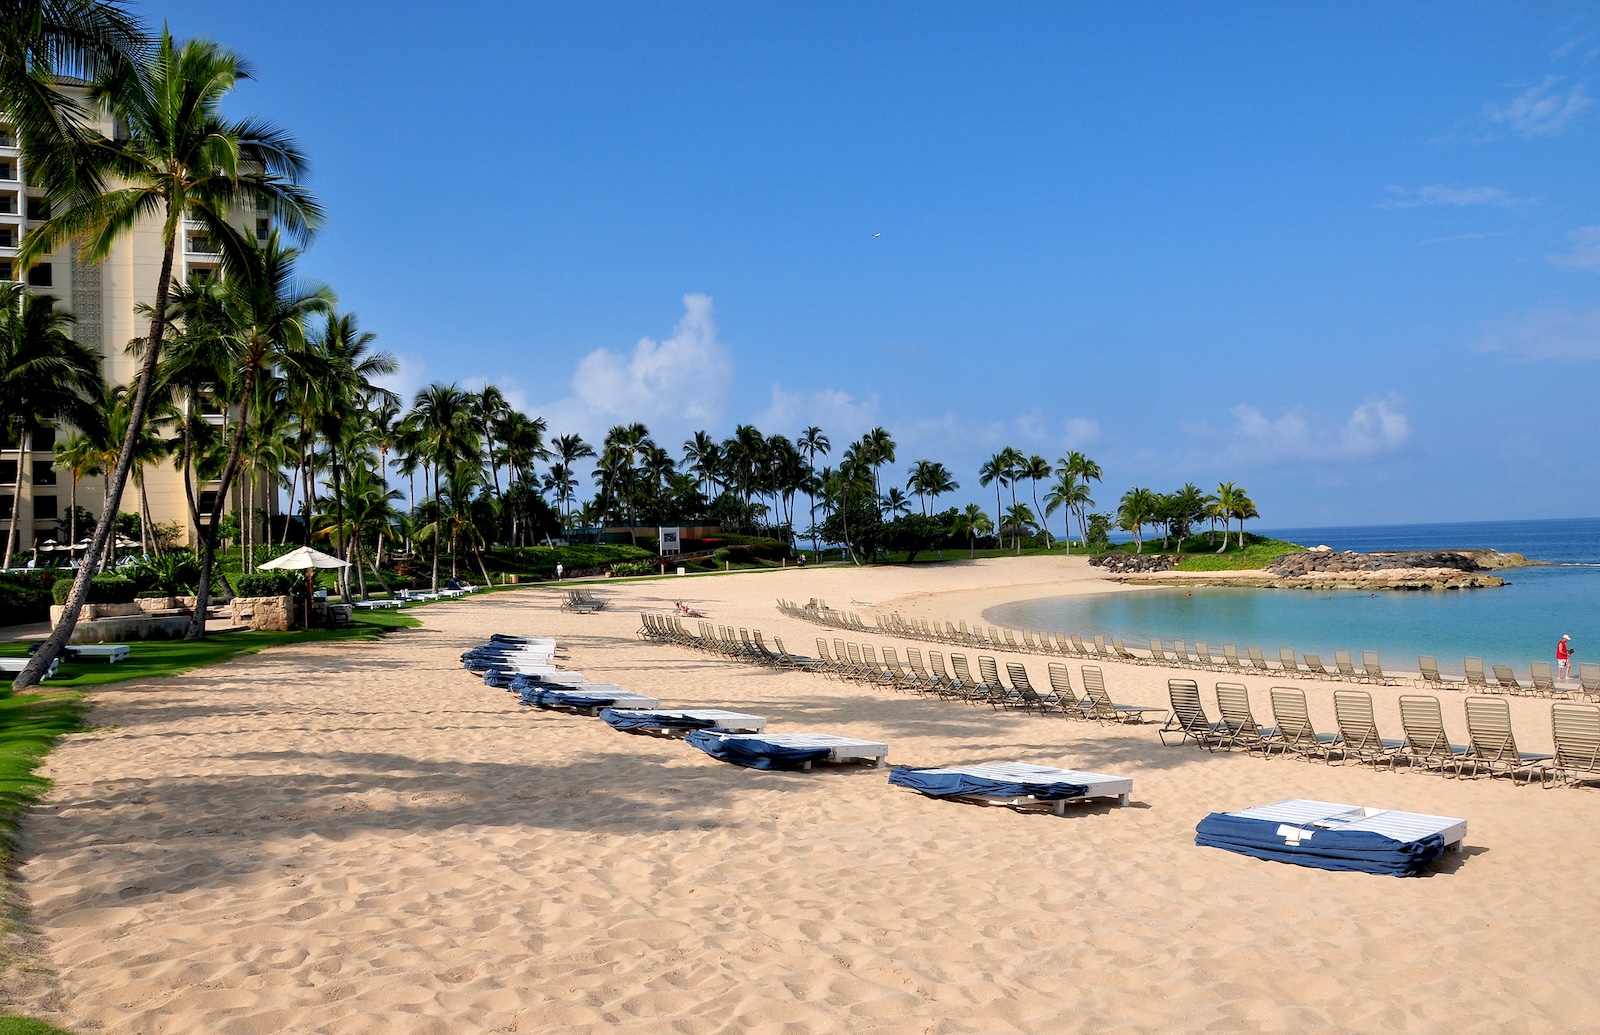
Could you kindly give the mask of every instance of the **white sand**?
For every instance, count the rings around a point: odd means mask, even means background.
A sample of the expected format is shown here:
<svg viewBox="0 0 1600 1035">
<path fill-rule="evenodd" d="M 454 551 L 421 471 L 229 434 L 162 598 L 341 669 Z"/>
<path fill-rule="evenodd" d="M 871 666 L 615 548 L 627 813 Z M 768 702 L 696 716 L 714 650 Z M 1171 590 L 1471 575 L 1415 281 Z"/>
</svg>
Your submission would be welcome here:
<svg viewBox="0 0 1600 1035">
<path fill-rule="evenodd" d="M 976 620 L 984 607 L 1088 579 L 1078 562 L 1021 559 L 911 569 L 805 570 L 596 587 L 613 605 L 600 615 L 564 615 L 551 590 L 480 596 L 417 611 L 426 625 L 373 644 L 285 648 L 177 678 L 96 692 L 95 732 L 69 738 L 47 764 L 56 789 L 28 822 L 20 875 L 60 984 L 63 1025 L 105 1033 L 816 1032 L 995 1032 L 1295 1029 L 1548 1031 L 1600 1028 L 1593 969 L 1600 794 L 1160 747 L 1153 726 L 1117 728 L 979 709 L 747 666 L 637 639 L 638 613 L 680 596 L 722 622 L 759 627 L 806 654 L 822 629 L 777 614 L 773 598 L 897 601 L 922 614 Z M 1074 806 L 1064 818 L 934 801 L 886 786 L 883 770 L 825 767 L 809 774 L 751 772 L 717 762 L 679 742 L 620 735 L 596 720 L 533 711 L 461 670 L 456 656 L 492 631 L 556 635 L 575 669 L 680 706 L 721 706 L 768 716 L 773 731 L 820 730 L 888 741 L 891 762 L 931 764 L 1014 759 L 1132 776 L 1134 807 Z M 1333 873 L 1256 861 L 1193 845 L 1193 826 L 1204 814 L 1288 797 L 1346 801 L 1469 818 L 1468 849 L 1422 880 Z M 1166 672 L 1105 665 L 1114 698 L 1164 706 Z M 1512 710 L 1526 750 L 1548 744 L 1548 703 L 1516 699 Z M 1331 683 L 1305 683 L 1315 719 L 1331 728 Z M 1396 688 L 1375 688 L 1381 725 L 1397 733 Z M 1461 701 L 1445 695 L 1446 720 L 1464 737 Z M 1267 678 L 1245 678 L 1265 719 Z M 1021 657 L 1043 683 L 1045 658 Z"/>
</svg>

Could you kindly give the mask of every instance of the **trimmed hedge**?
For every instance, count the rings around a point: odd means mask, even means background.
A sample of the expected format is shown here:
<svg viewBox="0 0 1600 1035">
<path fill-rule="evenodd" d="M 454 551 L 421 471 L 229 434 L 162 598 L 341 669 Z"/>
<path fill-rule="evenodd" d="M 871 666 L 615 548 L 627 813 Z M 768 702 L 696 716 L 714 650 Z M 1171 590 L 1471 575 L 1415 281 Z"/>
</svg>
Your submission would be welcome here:
<svg viewBox="0 0 1600 1035">
<path fill-rule="evenodd" d="M 94 604 L 110 604 L 131 603 L 137 598 L 138 586 L 134 581 L 119 574 L 108 572 L 95 576 L 92 580 L 86 603 Z M 57 605 L 65 605 L 72 586 L 72 580 L 60 579 L 55 582 L 52 591 L 52 597 Z"/>
<path fill-rule="evenodd" d="M 236 594 L 241 597 L 265 597 L 293 595 L 298 587 L 303 594 L 304 576 L 294 572 L 269 569 L 241 575 L 233 580 Z"/>
</svg>

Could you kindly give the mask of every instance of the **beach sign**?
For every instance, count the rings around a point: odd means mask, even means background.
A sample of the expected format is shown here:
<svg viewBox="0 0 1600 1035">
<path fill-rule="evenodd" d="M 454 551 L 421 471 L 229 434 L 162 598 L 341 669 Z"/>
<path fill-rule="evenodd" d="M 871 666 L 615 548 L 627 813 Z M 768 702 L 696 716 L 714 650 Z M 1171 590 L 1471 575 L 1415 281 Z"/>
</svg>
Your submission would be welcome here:
<svg viewBox="0 0 1600 1035">
<path fill-rule="evenodd" d="M 673 554 L 681 553 L 680 527 L 659 527 L 658 532 L 660 555 Z"/>
</svg>

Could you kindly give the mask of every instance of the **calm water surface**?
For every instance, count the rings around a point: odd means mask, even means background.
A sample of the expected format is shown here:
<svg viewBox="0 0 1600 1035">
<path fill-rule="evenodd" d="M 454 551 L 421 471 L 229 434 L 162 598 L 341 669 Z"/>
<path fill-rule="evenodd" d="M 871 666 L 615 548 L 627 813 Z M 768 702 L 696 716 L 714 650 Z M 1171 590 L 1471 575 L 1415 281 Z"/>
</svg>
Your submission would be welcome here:
<svg viewBox="0 0 1600 1035">
<path fill-rule="evenodd" d="M 1304 544 L 1362 551 L 1445 548 L 1492 548 L 1555 563 L 1501 572 L 1509 584 L 1504 588 L 1472 591 L 1363 593 L 1233 589 L 1158 590 L 1043 599 L 1002 605 L 987 612 L 992 621 L 1025 628 L 1120 636 L 1141 647 L 1151 638 L 1207 641 L 1218 655 L 1223 643 L 1263 647 L 1272 661 L 1283 646 L 1319 652 L 1329 664 L 1334 648 L 1377 650 L 1388 668 L 1415 670 L 1417 654 L 1434 654 L 1445 671 L 1460 674 L 1465 655 L 1524 667 L 1529 660 L 1554 659 L 1554 644 L 1564 632 L 1574 637 L 1577 661 L 1600 658 L 1600 518 L 1560 520 L 1265 530 L 1260 533 Z"/>
</svg>

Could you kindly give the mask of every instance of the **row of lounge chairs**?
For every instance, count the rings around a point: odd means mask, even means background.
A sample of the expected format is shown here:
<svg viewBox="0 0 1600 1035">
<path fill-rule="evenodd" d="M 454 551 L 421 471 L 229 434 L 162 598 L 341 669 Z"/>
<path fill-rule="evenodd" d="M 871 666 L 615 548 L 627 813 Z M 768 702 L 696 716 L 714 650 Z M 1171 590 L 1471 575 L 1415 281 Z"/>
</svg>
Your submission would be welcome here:
<svg viewBox="0 0 1600 1035">
<path fill-rule="evenodd" d="M 641 613 L 640 637 L 649 641 L 672 643 L 774 668 L 813 668 L 819 665 L 817 659 L 792 654 L 786 650 L 780 637 L 774 637 L 772 647 L 768 646 L 761 631 L 742 627 L 720 626 L 704 620 L 698 620 L 698 633 L 688 631 L 681 616 Z"/>
<path fill-rule="evenodd" d="M 1168 685 L 1173 712 L 1159 733 L 1162 743 L 1188 743 L 1210 750 L 1240 748 L 1265 754 L 1282 752 L 1327 762 L 1353 760 L 1393 769 L 1400 764 L 1460 776 L 1485 774 L 1572 784 L 1600 781 L 1600 706 L 1553 702 L 1551 718 L 1554 755 L 1519 751 L 1512 726 L 1508 701 L 1500 697 L 1471 696 L 1464 701 L 1469 743 L 1454 745 L 1445 729 L 1439 697 L 1424 695 L 1400 695 L 1402 738 L 1386 739 L 1377 728 L 1371 695 L 1363 690 L 1339 690 L 1333 695 L 1338 733 L 1317 731 L 1310 718 L 1303 689 L 1277 686 L 1269 690 L 1274 727 L 1258 724 L 1245 685 L 1219 682 L 1214 689 L 1221 721 L 1214 721 L 1207 712 L 1195 680 L 1171 678 Z"/>
<path fill-rule="evenodd" d="M 1579 680 L 1577 686 L 1558 684 L 1549 662 L 1533 662 L 1530 666 L 1530 682 L 1523 684 L 1510 665 L 1496 664 L 1490 666 L 1491 677 L 1486 675 L 1484 659 L 1470 656 L 1464 659 L 1464 680 L 1445 679 L 1441 674 L 1436 659 L 1430 656 L 1419 656 L 1419 683 L 1424 686 L 1487 693 L 1558 698 L 1569 698 L 1578 694 L 1590 700 L 1600 700 L 1600 663 L 1583 663 L 1579 665 Z"/>
<path fill-rule="evenodd" d="M 605 601 L 582 590 L 567 590 L 564 595 L 560 607 L 562 611 L 574 613 L 594 613 L 603 610 L 606 605 Z"/>
</svg>

